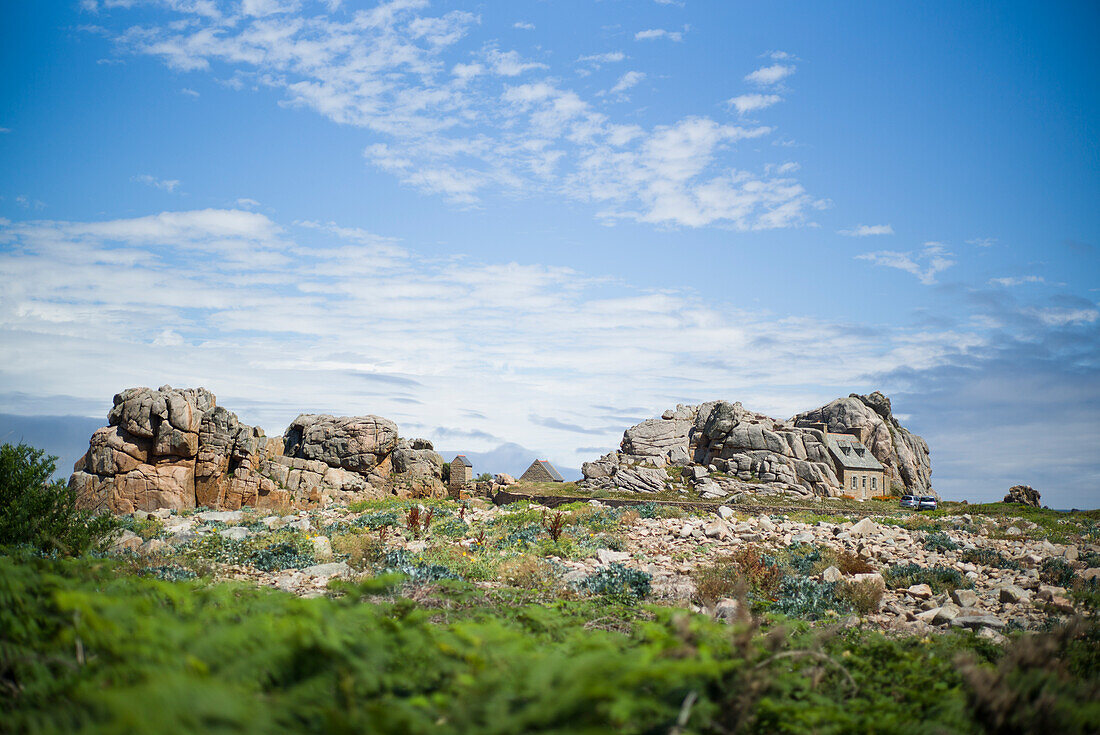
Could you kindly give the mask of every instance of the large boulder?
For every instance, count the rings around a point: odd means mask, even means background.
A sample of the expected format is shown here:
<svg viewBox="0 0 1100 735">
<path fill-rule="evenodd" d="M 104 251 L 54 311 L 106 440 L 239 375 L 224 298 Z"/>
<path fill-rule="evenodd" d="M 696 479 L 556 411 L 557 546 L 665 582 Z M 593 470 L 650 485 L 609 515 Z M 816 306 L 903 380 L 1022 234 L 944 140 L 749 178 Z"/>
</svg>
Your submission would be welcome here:
<svg viewBox="0 0 1100 735">
<path fill-rule="evenodd" d="M 693 425 L 689 420 L 674 419 L 651 419 L 625 430 L 621 446 L 623 452 L 630 455 L 647 456 L 665 456 L 676 447 L 688 448 L 689 432 Z"/>
<path fill-rule="evenodd" d="M 328 415 L 302 414 L 294 420 L 284 434 L 284 454 L 288 456 L 320 461 L 332 466 L 363 474 L 375 474 L 385 477 L 391 468 L 389 464 L 389 455 L 398 445 L 398 426 L 391 421 L 377 416 L 336 417 Z"/>
<path fill-rule="evenodd" d="M 1030 486 L 1024 485 L 1018 485 L 1010 488 L 1002 502 L 1009 503 L 1016 503 L 1036 507 L 1040 507 L 1040 493 Z"/>
</svg>

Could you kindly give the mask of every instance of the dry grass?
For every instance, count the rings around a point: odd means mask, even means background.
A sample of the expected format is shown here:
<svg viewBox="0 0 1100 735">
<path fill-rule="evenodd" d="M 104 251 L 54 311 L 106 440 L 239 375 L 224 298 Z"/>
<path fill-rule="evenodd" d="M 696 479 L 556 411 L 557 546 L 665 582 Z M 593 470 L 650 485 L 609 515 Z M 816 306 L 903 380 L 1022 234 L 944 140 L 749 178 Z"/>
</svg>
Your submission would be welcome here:
<svg viewBox="0 0 1100 735">
<path fill-rule="evenodd" d="M 334 553 L 348 556 L 348 565 L 358 570 L 363 570 L 380 560 L 385 550 L 385 545 L 381 539 L 367 534 L 345 534 L 332 537 L 331 543 Z"/>
<path fill-rule="evenodd" d="M 868 563 L 868 561 L 856 553 L 843 549 L 839 549 L 836 553 L 835 565 L 843 574 L 848 575 L 874 572 L 874 568 Z"/>
<path fill-rule="evenodd" d="M 880 586 L 869 580 L 854 582 L 843 582 L 837 586 L 837 593 L 840 598 L 849 602 L 858 614 L 863 615 L 876 612 L 880 609 L 884 592 Z"/>
<path fill-rule="evenodd" d="M 501 564 L 499 570 L 500 578 L 509 585 L 525 589 L 545 589 L 557 586 L 557 580 L 552 566 L 543 559 L 529 555 L 525 555 L 507 560 Z"/>
<path fill-rule="evenodd" d="M 620 514 L 619 521 L 620 525 L 625 528 L 631 528 L 641 517 L 637 511 L 631 510 L 626 510 Z"/>
</svg>

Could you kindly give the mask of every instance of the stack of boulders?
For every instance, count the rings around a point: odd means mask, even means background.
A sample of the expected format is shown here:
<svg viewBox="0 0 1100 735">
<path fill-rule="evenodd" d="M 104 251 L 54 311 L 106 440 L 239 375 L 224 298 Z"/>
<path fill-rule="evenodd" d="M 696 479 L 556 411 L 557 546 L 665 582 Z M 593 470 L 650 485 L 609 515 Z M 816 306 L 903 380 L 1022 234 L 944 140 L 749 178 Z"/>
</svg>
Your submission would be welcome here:
<svg viewBox="0 0 1100 735">
<path fill-rule="evenodd" d="M 1024 485 L 1017 485 L 1010 488 L 1008 494 L 1004 497 L 1002 502 L 1022 504 L 1034 507 L 1040 507 L 1040 493 L 1030 486 Z"/>
<path fill-rule="evenodd" d="M 159 389 L 132 388 L 115 395 L 107 426 L 93 433 L 88 452 L 76 463 L 70 483 L 83 507 L 120 513 L 168 508 L 179 509 L 201 506 L 219 508 L 298 506 L 390 494 L 426 496 L 443 494 L 442 460 L 426 439 L 400 440 L 396 423 L 376 416 L 344 417 L 308 414 L 297 417 L 281 438 L 268 438 L 260 428 L 242 424 L 235 414 L 217 405 L 215 396 L 205 389 L 175 389 L 165 385 Z"/>
<path fill-rule="evenodd" d="M 784 422 L 746 409 L 738 402 L 715 401 L 666 411 L 660 419 L 650 419 L 626 430 L 619 450 L 582 465 L 582 487 L 648 493 L 693 488 L 707 498 L 724 498 L 738 493 L 837 496 L 843 492 L 839 469 L 825 446 L 821 423 L 832 433 L 848 433 L 858 429 L 871 453 L 884 465 L 887 486 L 923 494 L 931 493 L 929 450 L 924 440 L 902 428 L 891 412 L 889 399 L 877 392 L 864 396 L 853 394 Z"/>
</svg>

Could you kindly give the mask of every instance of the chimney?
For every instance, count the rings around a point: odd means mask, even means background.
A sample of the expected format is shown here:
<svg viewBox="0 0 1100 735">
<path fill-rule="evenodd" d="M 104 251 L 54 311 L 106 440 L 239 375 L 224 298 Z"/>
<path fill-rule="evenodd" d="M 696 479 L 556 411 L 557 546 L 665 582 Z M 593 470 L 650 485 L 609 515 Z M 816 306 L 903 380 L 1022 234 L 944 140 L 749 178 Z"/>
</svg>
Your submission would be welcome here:
<svg viewBox="0 0 1100 735">
<path fill-rule="evenodd" d="M 846 429 L 844 433 L 850 434 L 856 438 L 860 443 L 864 443 L 865 431 L 865 427 L 851 427 Z"/>
</svg>

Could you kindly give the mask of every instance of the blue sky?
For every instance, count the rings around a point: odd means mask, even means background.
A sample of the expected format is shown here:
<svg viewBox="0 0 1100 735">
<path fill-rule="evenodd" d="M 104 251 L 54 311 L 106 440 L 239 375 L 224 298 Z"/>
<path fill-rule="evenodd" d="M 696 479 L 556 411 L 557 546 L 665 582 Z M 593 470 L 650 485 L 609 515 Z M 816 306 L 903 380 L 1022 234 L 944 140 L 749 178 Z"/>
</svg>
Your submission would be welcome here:
<svg viewBox="0 0 1100 735">
<path fill-rule="evenodd" d="M 207 385 L 229 409 L 277 434 L 298 411 L 381 414 L 447 448 L 487 452 L 510 441 L 570 468 L 615 446 L 625 426 L 681 402 L 728 398 L 783 418 L 853 391 L 884 390 L 907 425 L 932 445 L 934 485 L 948 497 L 996 498 L 1012 483 L 1033 483 L 1054 507 L 1100 506 L 1100 156 L 1097 131 L 1100 10 L 1093 4 L 924 3 L 540 2 L 92 0 L 4 5 L 0 88 L 0 311 L 0 414 L 103 416 L 115 391 L 130 385 Z"/>
</svg>

